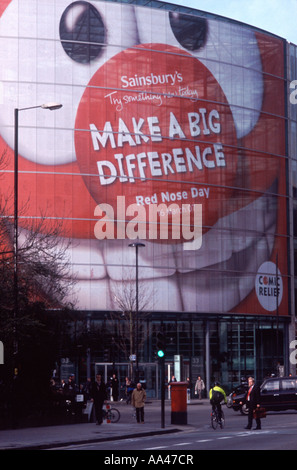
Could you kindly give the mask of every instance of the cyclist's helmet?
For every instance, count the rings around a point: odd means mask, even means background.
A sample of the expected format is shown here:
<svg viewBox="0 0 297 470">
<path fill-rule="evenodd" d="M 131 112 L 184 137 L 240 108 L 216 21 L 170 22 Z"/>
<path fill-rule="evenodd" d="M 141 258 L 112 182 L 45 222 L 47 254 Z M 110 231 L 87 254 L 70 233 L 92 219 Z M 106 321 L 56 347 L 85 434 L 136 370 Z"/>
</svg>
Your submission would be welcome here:
<svg viewBox="0 0 297 470">
<path fill-rule="evenodd" d="M 220 386 L 220 384 L 217 380 L 214 384 L 214 386 Z"/>
</svg>

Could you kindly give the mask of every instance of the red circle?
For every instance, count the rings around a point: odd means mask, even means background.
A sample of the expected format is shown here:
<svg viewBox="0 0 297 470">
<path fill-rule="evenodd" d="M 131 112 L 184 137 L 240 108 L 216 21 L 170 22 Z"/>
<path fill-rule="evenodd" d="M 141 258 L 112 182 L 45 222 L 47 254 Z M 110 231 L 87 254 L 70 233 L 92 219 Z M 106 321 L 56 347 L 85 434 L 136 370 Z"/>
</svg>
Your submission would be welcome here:
<svg viewBox="0 0 297 470">
<path fill-rule="evenodd" d="M 193 224 L 193 204 L 202 204 L 202 215 L 204 231 L 208 230 L 224 213 L 225 202 L 230 198 L 237 168 L 236 132 L 230 107 L 220 86 L 208 69 L 197 59 L 174 47 L 154 44 L 125 50 L 108 61 L 94 74 L 81 99 L 76 120 L 75 145 L 78 163 L 86 185 L 97 204 L 108 204 L 114 208 L 116 218 L 118 214 L 117 205 L 120 196 L 125 196 L 125 208 L 136 203 L 146 208 L 146 222 L 149 222 L 149 206 L 154 203 L 177 204 L 181 211 L 182 204 L 192 207 L 191 220 Z"/>
</svg>

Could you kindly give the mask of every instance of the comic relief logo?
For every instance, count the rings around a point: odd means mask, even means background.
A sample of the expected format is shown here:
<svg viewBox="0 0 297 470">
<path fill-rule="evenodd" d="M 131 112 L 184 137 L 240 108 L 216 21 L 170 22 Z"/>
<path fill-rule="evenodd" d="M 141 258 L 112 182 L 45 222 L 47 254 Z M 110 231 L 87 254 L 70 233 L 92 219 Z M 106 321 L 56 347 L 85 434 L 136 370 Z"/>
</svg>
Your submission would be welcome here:
<svg viewBox="0 0 297 470">
<path fill-rule="evenodd" d="M 258 299 L 261 305 L 265 310 L 270 311 L 275 311 L 280 304 L 282 300 L 283 292 L 283 285 L 281 273 L 273 262 L 264 262 L 260 267 L 257 274 L 255 281 L 255 288 Z"/>
<path fill-rule="evenodd" d="M 95 215 L 99 219 L 95 227 L 95 238 L 139 238 L 168 243 L 180 243 L 201 240 L 190 249 L 200 248 L 202 235 L 233 207 L 228 202 L 231 198 L 237 171 L 237 143 L 235 126 L 230 107 L 218 82 L 204 65 L 188 53 L 167 45 L 146 44 L 121 52 L 107 61 L 92 77 L 82 97 L 76 117 L 75 146 L 78 163 L 86 185 L 96 204 Z"/>
</svg>

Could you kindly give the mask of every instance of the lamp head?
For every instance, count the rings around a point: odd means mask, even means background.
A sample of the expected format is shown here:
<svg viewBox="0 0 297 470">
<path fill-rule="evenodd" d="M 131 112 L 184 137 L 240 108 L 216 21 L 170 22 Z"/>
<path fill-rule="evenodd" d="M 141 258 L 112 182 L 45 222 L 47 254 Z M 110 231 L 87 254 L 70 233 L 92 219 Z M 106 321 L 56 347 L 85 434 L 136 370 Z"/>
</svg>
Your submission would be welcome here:
<svg viewBox="0 0 297 470">
<path fill-rule="evenodd" d="M 60 109 L 63 105 L 58 103 L 54 103 L 54 102 L 52 103 L 46 103 L 42 105 L 41 104 L 41 108 L 45 109 L 54 110 Z"/>
<path fill-rule="evenodd" d="M 128 245 L 130 247 L 145 247 L 145 244 L 139 242 L 135 242 Z"/>
</svg>

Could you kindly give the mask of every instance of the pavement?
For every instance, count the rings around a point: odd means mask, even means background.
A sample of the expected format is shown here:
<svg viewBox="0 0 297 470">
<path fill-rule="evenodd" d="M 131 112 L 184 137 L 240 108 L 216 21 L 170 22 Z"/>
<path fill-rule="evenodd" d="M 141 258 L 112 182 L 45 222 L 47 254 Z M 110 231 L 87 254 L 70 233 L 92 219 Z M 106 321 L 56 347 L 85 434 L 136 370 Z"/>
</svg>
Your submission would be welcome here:
<svg viewBox="0 0 297 470">
<path fill-rule="evenodd" d="M 137 423 L 131 406 L 123 402 L 110 403 L 111 407 L 117 408 L 121 412 L 121 417 L 118 423 L 109 423 L 105 421 L 100 426 L 92 422 L 73 424 L 69 424 L 54 426 L 35 427 L 0 430 L 0 450 L 37 450 L 55 448 L 60 448 L 68 445 L 89 443 L 132 438 L 136 437 L 188 431 L 194 425 L 184 424 L 171 424 L 171 401 L 165 400 L 165 413 L 164 428 L 161 417 L 161 404 L 160 400 L 152 400 L 145 405 L 145 424 Z M 189 417 L 193 408 L 209 406 L 209 400 L 205 399 L 201 400 L 191 399 L 187 406 L 187 417 Z"/>
</svg>

